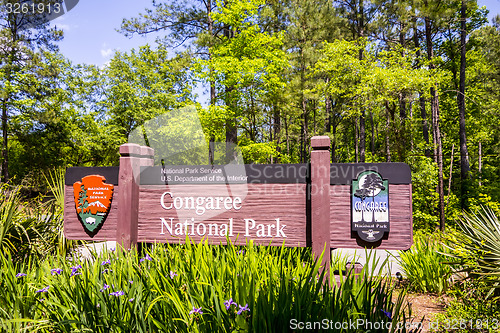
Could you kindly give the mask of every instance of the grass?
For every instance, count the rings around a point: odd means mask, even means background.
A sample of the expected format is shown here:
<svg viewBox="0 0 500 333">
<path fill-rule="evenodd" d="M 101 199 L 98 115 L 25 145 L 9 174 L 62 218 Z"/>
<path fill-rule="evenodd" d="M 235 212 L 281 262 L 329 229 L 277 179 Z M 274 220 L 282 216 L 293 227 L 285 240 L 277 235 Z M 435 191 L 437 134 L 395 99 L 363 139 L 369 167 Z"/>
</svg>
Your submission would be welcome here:
<svg viewBox="0 0 500 333">
<path fill-rule="evenodd" d="M 400 258 L 397 260 L 405 273 L 407 279 L 410 284 L 410 288 L 414 291 L 424 293 L 435 293 L 439 295 L 443 294 L 451 284 L 451 279 L 452 270 L 447 263 L 451 259 L 443 254 L 446 249 L 441 243 L 439 239 L 430 235 L 418 234 L 414 238 L 414 243 L 410 250 L 406 251 L 399 251 Z"/>
<path fill-rule="evenodd" d="M 382 276 L 371 277 L 367 268 L 357 276 L 353 274 L 341 275 L 342 284 L 335 288 L 331 276 L 312 259 L 310 249 L 261 247 L 249 243 L 247 247 L 227 246 L 212 246 L 205 243 L 194 244 L 188 241 L 185 245 L 156 245 L 143 254 L 131 251 L 106 252 L 90 261 L 81 261 L 77 258 L 67 259 L 57 256 L 39 262 L 35 261 L 15 264 L 8 255 L 0 255 L 0 302 L 3 306 L 0 312 L 0 330 L 11 332 L 33 331 L 48 332 L 74 332 L 78 331 L 111 332 L 289 332 L 292 321 L 309 322 L 325 320 L 338 323 L 361 320 L 365 322 L 408 322 L 409 308 L 404 291 L 393 301 L 393 286 Z M 386 332 L 405 332 L 406 328 L 394 326 Z M 362 328 L 343 332 L 365 332 Z M 333 275 L 335 264 L 329 272 Z"/>
</svg>

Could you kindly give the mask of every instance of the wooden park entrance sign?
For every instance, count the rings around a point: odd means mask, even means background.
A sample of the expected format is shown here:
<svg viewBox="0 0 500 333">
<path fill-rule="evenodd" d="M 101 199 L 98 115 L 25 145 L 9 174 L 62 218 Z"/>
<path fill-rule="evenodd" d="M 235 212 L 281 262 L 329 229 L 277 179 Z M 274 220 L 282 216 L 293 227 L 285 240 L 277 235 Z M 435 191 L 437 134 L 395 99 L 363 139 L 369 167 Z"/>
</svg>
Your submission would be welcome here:
<svg viewBox="0 0 500 333">
<path fill-rule="evenodd" d="M 138 242 L 160 242 L 183 243 L 187 236 L 196 241 L 205 239 L 214 244 L 225 244 L 228 238 L 235 244 L 244 245 L 250 240 L 262 245 L 301 247 L 310 246 L 317 255 L 327 248 L 375 248 L 406 250 L 412 246 L 412 199 L 411 176 L 409 166 L 403 163 L 384 163 L 330 164 L 329 137 L 312 137 L 311 164 L 271 164 L 183 166 L 153 166 L 154 152 L 152 148 L 131 144 L 120 146 L 120 167 L 76 167 L 67 169 L 65 180 L 64 232 L 67 238 L 104 241 L 115 240 L 127 249 Z M 330 251 L 325 251 L 324 262 L 330 260 Z"/>
</svg>

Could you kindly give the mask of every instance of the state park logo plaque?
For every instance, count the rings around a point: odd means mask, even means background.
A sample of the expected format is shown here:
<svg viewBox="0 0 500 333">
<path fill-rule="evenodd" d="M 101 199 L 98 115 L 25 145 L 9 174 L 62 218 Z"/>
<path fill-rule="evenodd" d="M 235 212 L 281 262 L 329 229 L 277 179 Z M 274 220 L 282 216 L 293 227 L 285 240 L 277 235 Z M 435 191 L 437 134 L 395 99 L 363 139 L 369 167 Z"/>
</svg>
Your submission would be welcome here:
<svg viewBox="0 0 500 333">
<path fill-rule="evenodd" d="M 390 228 L 389 221 L 389 209 L 388 180 L 383 180 L 382 176 L 377 171 L 364 171 L 359 174 L 357 179 L 352 180 L 351 193 L 351 197 L 352 205 L 351 209 L 352 221 L 351 230 L 357 233 L 360 238 L 367 242 L 376 242 L 382 239 L 384 233 L 389 232 Z"/>
<path fill-rule="evenodd" d="M 77 215 L 85 230 L 90 236 L 94 236 L 101 228 L 110 210 L 113 194 L 114 185 L 105 183 L 105 177 L 98 175 L 90 175 L 82 178 L 81 182 L 76 182 L 73 184 L 74 194 L 74 199 Z"/>
</svg>

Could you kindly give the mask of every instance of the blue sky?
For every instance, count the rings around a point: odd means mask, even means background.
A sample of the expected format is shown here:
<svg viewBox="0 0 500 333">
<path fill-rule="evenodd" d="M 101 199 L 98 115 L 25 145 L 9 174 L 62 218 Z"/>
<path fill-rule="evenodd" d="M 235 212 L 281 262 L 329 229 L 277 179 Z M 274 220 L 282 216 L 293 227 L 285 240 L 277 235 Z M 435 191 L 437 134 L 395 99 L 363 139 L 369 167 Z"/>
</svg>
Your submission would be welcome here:
<svg viewBox="0 0 500 333">
<path fill-rule="evenodd" d="M 131 18 L 136 16 L 146 8 L 151 8 L 151 0 L 80 0 L 77 6 L 69 12 L 55 20 L 53 24 L 64 30 L 64 39 L 59 43 L 60 51 L 63 55 L 75 63 L 82 63 L 93 64 L 101 66 L 111 59 L 114 50 L 127 51 L 138 47 L 147 43 L 154 44 L 155 36 L 143 37 L 135 36 L 131 39 L 124 36 L 115 30 L 120 28 L 120 26 L 123 18 Z"/>
<path fill-rule="evenodd" d="M 80 0 L 77 6 L 68 13 L 55 20 L 54 24 L 63 29 L 65 34 L 64 40 L 59 43 L 61 53 L 75 63 L 86 63 L 101 66 L 111 59 L 114 50 L 127 51 L 147 43 L 154 44 L 155 36 L 144 37 L 136 36 L 130 39 L 117 32 L 121 24 L 123 18 L 130 18 L 135 17 L 146 8 L 151 8 L 151 0 Z M 500 0 L 478 0 L 480 5 L 485 5 L 490 11 L 490 19 L 500 12 Z"/>
</svg>

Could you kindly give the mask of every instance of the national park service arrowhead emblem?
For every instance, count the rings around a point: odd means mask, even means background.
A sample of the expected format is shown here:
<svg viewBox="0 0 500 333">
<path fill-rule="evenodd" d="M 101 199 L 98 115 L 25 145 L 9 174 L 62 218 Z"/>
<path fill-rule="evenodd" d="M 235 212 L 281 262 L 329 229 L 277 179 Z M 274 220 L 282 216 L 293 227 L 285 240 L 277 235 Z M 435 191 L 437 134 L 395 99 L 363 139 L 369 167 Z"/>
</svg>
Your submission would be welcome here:
<svg viewBox="0 0 500 333">
<path fill-rule="evenodd" d="M 76 182 L 73 184 L 74 192 L 74 197 L 77 215 L 85 230 L 90 236 L 94 236 L 101 228 L 110 210 L 113 194 L 113 185 L 104 183 L 106 179 L 102 176 L 98 175 L 88 175 L 90 176 L 83 177 L 81 182 Z"/>
</svg>

